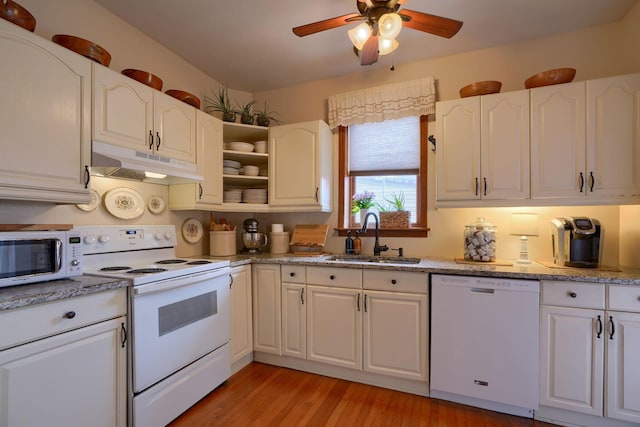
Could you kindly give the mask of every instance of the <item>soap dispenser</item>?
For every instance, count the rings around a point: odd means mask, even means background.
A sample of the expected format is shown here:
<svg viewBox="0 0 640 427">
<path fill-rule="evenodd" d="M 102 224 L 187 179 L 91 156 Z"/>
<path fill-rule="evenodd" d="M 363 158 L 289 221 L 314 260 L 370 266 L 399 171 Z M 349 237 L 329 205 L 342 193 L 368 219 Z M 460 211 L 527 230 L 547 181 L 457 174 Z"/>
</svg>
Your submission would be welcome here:
<svg viewBox="0 0 640 427">
<path fill-rule="evenodd" d="M 345 253 L 349 255 L 354 253 L 354 241 L 352 237 L 351 236 L 351 230 L 347 230 L 347 237 L 345 241 Z"/>
<path fill-rule="evenodd" d="M 361 240 L 359 236 L 360 232 L 356 230 L 355 235 L 354 244 L 353 249 L 354 249 L 353 253 L 356 255 L 360 255 L 361 251 Z"/>
</svg>

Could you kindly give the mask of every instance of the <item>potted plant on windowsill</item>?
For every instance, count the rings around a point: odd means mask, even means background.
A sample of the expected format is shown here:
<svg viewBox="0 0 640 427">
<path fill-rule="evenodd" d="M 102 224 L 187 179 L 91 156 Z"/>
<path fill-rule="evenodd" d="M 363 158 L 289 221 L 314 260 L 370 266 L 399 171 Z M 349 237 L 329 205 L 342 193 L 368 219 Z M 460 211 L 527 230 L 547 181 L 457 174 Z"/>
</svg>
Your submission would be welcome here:
<svg viewBox="0 0 640 427">
<path fill-rule="evenodd" d="M 238 109 L 234 111 L 241 116 L 240 119 L 242 124 L 252 125 L 254 120 L 253 114 L 252 112 L 252 108 L 256 101 L 252 100 L 243 104 L 236 102 Z"/>
<path fill-rule="evenodd" d="M 204 96 L 205 104 L 205 112 L 209 113 L 217 111 L 222 113 L 222 120 L 228 122 L 235 122 L 236 114 L 236 110 L 233 109 L 228 94 L 228 89 L 226 85 L 220 85 L 217 94 L 214 93 L 215 97 Z"/>
<path fill-rule="evenodd" d="M 385 199 L 388 205 L 386 207 L 379 204 L 377 206 L 380 213 L 380 228 L 391 228 L 395 229 L 402 228 L 410 228 L 410 212 L 405 210 L 405 197 L 403 192 L 398 193 L 392 193 L 390 199 Z"/>
<path fill-rule="evenodd" d="M 267 102 L 265 101 L 263 110 L 259 110 L 255 113 L 256 121 L 258 126 L 268 127 L 272 121 L 276 124 L 282 123 L 277 119 L 276 119 L 274 115 L 277 114 L 275 111 L 269 111 L 267 107 Z"/>
<path fill-rule="evenodd" d="M 352 202 L 352 214 L 359 214 L 360 221 L 359 222 L 360 224 L 364 224 L 365 218 L 368 212 L 368 209 L 375 206 L 374 197 L 375 199 L 375 194 L 372 192 L 365 191 L 362 193 L 354 194 Z"/>
</svg>

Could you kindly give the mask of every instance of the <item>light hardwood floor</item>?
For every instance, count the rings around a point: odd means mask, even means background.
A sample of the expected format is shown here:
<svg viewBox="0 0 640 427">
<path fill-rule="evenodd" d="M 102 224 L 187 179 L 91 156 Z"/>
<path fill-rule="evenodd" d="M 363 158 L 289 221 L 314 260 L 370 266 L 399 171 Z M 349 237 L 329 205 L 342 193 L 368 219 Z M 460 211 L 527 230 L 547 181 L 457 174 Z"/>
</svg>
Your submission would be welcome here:
<svg viewBox="0 0 640 427">
<path fill-rule="evenodd" d="M 169 425 L 172 427 L 239 426 L 349 426 L 423 426 L 456 427 L 468 426 L 517 427 L 525 426 L 548 427 L 553 425 L 523 418 L 381 388 L 253 362 L 234 375 L 224 384 L 212 392 Z"/>
</svg>

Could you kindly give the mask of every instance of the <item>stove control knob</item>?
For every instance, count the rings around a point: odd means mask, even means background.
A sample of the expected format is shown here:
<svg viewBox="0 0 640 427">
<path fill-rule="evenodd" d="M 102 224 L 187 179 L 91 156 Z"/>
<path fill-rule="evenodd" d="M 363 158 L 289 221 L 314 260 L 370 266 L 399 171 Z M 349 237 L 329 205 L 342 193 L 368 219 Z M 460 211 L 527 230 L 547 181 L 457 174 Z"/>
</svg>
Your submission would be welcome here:
<svg viewBox="0 0 640 427">
<path fill-rule="evenodd" d="M 159 241 L 162 240 L 163 236 L 163 234 L 159 232 L 155 233 L 154 232 L 154 236 L 155 240 Z"/>
<path fill-rule="evenodd" d="M 109 235 L 100 235 L 98 239 L 99 242 L 101 243 L 105 243 L 109 242 L 110 238 Z"/>
<path fill-rule="evenodd" d="M 91 244 L 95 243 L 96 239 L 95 236 L 91 235 L 87 235 L 83 238 L 85 244 Z"/>
<path fill-rule="evenodd" d="M 172 232 L 170 231 L 166 231 L 164 234 L 165 239 L 167 240 L 171 240 L 173 236 Z"/>
</svg>

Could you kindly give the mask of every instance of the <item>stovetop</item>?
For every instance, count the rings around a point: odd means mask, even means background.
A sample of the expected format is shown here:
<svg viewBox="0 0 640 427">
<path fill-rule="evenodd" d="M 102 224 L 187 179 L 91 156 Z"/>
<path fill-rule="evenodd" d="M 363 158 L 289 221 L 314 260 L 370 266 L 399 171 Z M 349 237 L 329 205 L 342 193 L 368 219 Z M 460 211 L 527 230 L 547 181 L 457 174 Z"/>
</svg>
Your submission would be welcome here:
<svg viewBox="0 0 640 427">
<path fill-rule="evenodd" d="M 223 260 L 188 259 L 176 257 L 175 248 L 177 242 L 174 226 L 102 226 L 76 227 L 80 232 L 83 244 L 83 273 L 106 277 L 130 280 L 134 286 L 141 284 L 209 271 L 229 266 L 229 261 Z"/>
</svg>

